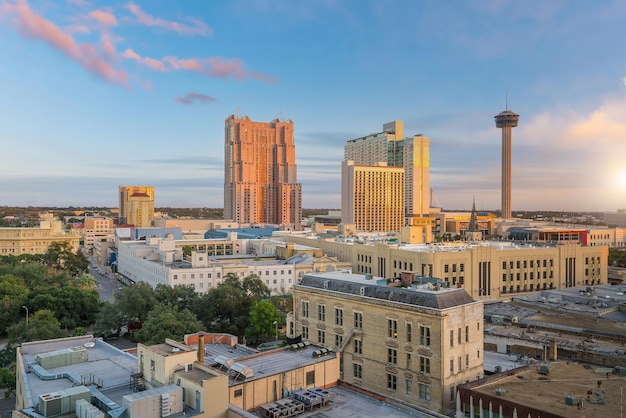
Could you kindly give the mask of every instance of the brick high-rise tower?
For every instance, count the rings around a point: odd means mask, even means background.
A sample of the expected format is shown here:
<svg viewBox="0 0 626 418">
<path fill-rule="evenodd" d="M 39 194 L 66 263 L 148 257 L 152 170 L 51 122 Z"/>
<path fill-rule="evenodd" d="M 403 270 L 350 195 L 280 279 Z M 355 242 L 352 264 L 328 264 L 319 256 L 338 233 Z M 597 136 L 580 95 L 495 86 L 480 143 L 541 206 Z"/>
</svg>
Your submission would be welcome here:
<svg viewBox="0 0 626 418">
<path fill-rule="evenodd" d="M 251 121 L 248 116 L 238 117 L 231 115 L 225 121 L 225 173 L 224 196 L 224 218 L 243 223 L 276 224 L 284 229 L 300 230 L 302 218 L 302 197 L 301 184 L 297 182 L 297 168 L 295 160 L 295 148 L 293 136 L 293 122 L 276 119 L 268 123 Z"/>
</svg>

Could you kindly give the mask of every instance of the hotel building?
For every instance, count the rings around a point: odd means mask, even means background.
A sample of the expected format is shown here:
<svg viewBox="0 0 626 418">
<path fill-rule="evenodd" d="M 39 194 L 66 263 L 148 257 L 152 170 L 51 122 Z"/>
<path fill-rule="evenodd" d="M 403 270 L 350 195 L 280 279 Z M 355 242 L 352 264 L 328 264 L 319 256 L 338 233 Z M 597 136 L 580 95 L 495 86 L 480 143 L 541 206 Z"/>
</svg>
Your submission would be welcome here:
<svg viewBox="0 0 626 418">
<path fill-rule="evenodd" d="M 404 217 L 403 221 L 405 225 L 413 225 L 412 219 L 428 216 L 430 211 L 429 154 L 429 138 L 420 135 L 404 138 L 403 121 L 394 121 L 383 125 L 383 132 L 368 135 L 348 141 L 344 148 L 344 160 L 353 161 L 355 165 L 374 166 L 381 162 L 385 162 L 387 166 L 400 167 L 404 168 Z"/>
<path fill-rule="evenodd" d="M 224 218 L 245 224 L 276 224 L 287 230 L 300 230 L 302 221 L 302 191 L 301 184 L 297 182 L 297 171 L 293 131 L 294 125 L 292 121 L 283 121 L 276 119 L 268 123 L 252 121 L 246 116 L 240 118 L 232 115 L 225 120 L 225 174 L 224 197 Z"/>
<path fill-rule="evenodd" d="M 9 255 L 18 256 L 24 254 L 44 254 L 52 243 L 57 242 L 67 242 L 74 251 L 78 251 L 80 243 L 80 236 L 77 234 L 67 233 L 62 230 L 62 225 L 60 221 L 40 221 L 40 227 L 4 227 L 0 228 L 0 256 L 5 256 Z"/>
<path fill-rule="evenodd" d="M 342 224 L 353 224 L 357 230 L 366 231 L 400 231 L 404 223 L 404 195 L 403 190 L 405 173 L 403 167 L 388 167 L 384 162 L 374 166 L 355 165 L 353 161 L 342 161 Z"/>
<path fill-rule="evenodd" d="M 119 186 L 119 224 L 131 224 L 137 227 L 149 227 L 154 216 L 154 186 Z"/>
</svg>

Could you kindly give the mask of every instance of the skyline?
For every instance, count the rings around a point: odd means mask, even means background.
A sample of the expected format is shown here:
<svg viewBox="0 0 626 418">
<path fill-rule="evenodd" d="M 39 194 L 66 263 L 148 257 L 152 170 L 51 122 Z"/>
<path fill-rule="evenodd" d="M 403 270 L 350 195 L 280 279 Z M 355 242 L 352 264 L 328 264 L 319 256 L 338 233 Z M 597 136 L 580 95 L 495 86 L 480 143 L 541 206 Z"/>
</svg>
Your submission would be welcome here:
<svg viewBox="0 0 626 418">
<path fill-rule="evenodd" d="M 387 1 L 304 1 L 296 3 L 266 0 L 199 3 L 63 1 L 0 1 L 0 79 L 2 83 L 0 138 L 4 147 L 0 160 L 0 205 L 33 206 L 116 206 L 119 185 L 146 184 L 155 186 L 155 207 L 222 207 L 224 180 L 224 119 L 237 111 L 263 123 L 279 117 L 293 120 L 298 172 L 305 208 L 340 208 L 341 164 L 346 141 L 382 130 L 382 124 L 403 119 L 406 136 L 422 133 L 430 138 L 431 186 L 434 190 L 433 205 L 449 209 L 471 208 L 473 195 L 479 210 L 500 210 L 501 131 L 494 126 L 494 116 L 505 109 L 506 90 L 510 109 L 521 116 L 512 142 L 512 209 L 521 210 L 612 211 L 626 206 L 626 119 L 626 56 L 615 49 L 625 33 L 626 4 L 616 1 L 595 2 L 478 1 L 449 6 L 439 2 Z"/>
</svg>

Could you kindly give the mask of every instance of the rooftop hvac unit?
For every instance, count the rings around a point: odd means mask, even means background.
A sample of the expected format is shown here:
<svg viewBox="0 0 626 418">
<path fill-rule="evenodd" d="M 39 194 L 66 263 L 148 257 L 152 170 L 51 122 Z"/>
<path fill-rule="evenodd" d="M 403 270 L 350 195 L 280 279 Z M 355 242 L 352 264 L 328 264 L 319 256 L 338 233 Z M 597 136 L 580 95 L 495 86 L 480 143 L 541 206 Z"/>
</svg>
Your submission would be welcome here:
<svg viewBox="0 0 626 418">
<path fill-rule="evenodd" d="M 626 367 L 622 366 L 617 366 L 613 368 L 613 373 L 622 376 L 626 376 Z"/>
<path fill-rule="evenodd" d="M 551 370 L 551 366 L 547 363 L 542 363 L 538 368 L 538 373 L 544 375 L 549 375 Z"/>
<path fill-rule="evenodd" d="M 496 368 L 494 369 L 495 373 L 501 373 L 502 371 L 502 366 L 499 365 L 494 367 Z"/>
<path fill-rule="evenodd" d="M 40 395 L 39 399 L 38 408 L 39 413 L 45 417 L 48 417 L 61 414 L 61 408 L 62 396 L 56 392 L 52 392 L 44 395 Z"/>
<path fill-rule="evenodd" d="M 506 392 L 506 390 L 501 388 L 497 388 L 495 392 L 496 392 L 496 395 L 501 396 L 503 396 Z"/>
<path fill-rule="evenodd" d="M 572 395 L 566 395 L 564 399 L 566 405 L 572 405 L 570 406 L 576 405 L 576 397 Z"/>
</svg>

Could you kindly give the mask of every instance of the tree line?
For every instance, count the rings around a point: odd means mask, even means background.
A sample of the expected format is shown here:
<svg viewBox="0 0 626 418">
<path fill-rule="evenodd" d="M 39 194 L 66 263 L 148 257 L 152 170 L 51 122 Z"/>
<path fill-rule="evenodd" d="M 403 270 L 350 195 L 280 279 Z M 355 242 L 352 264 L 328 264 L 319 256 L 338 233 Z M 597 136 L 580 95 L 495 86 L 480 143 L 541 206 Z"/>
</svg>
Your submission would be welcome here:
<svg viewBox="0 0 626 418">
<path fill-rule="evenodd" d="M 75 253 L 67 243 L 53 243 L 44 255 L 0 256 L 0 335 L 7 337 L 7 344 L 0 352 L 0 388 L 6 387 L 5 396 L 15 389 L 15 349 L 23 342 L 43 340 L 84 334 L 89 332 L 106 337 L 122 333 L 130 324 L 141 323 L 141 329 L 129 335 L 132 340 L 148 344 L 162 343 L 166 337 L 181 341 L 184 335 L 202 330 L 232 334 L 252 344 L 262 337 L 272 336 L 290 309 L 289 298 L 271 298 L 269 288 L 255 275 L 242 278 L 228 274 L 219 285 L 204 294 L 196 293 L 193 287 L 158 285 L 155 289 L 143 282 L 124 287 L 116 293 L 114 303 L 100 301 L 96 289 L 97 283 L 87 271 L 90 262 L 81 252 Z"/>
</svg>

